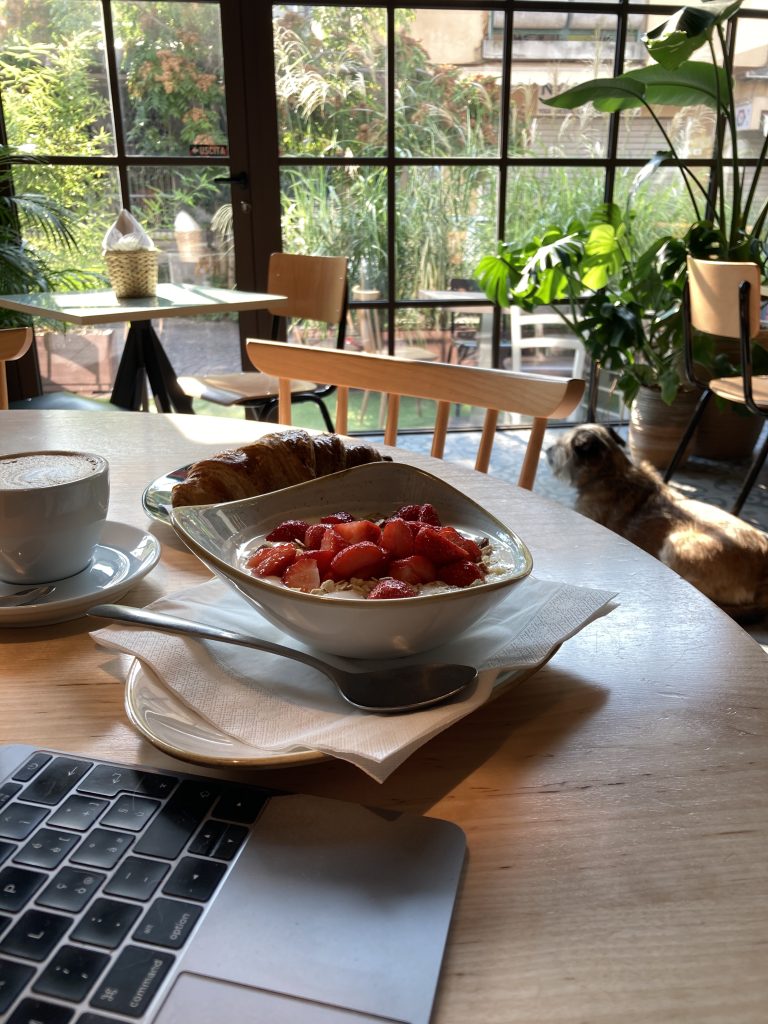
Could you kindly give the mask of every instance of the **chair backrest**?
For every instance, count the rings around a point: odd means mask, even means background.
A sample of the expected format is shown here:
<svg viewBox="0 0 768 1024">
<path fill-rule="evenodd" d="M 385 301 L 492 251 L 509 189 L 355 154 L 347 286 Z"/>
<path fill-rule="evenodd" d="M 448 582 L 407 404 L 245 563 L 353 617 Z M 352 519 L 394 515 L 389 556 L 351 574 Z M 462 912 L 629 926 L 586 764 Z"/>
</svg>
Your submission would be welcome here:
<svg viewBox="0 0 768 1024">
<path fill-rule="evenodd" d="M 276 252 L 270 256 L 268 276 L 268 292 L 286 296 L 286 300 L 267 308 L 275 316 L 319 321 L 329 324 L 340 324 L 346 317 L 347 265 L 346 257 L 304 255 Z"/>
<path fill-rule="evenodd" d="M 696 329 L 708 334 L 737 339 L 741 337 L 739 293 L 740 285 L 745 282 L 749 283 L 748 312 L 748 338 L 755 338 L 760 330 L 760 269 L 757 264 L 748 262 L 733 262 L 702 260 L 688 257 L 688 305 L 691 325 Z"/>
<path fill-rule="evenodd" d="M 26 353 L 33 341 L 33 332 L 31 327 L 0 329 L 0 410 L 8 410 L 8 393 L 5 362 L 20 358 Z"/>
<path fill-rule="evenodd" d="M 585 381 L 527 374 L 345 351 L 339 351 L 252 340 L 246 342 L 249 359 L 264 372 L 279 378 L 279 422 L 291 424 L 290 380 L 307 379 L 337 386 L 338 396 L 335 426 L 338 433 L 347 434 L 348 388 L 382 392 L 388 396 L 384 443 L 396 445 L 400 397 L 404 396 L 436 400 L 437 410 L 431 455 L 442 459 L 452 403 L 459 403 L 487 409 L 475 466 L 481 472 L 487 472 L 500 411 L 514 412 L 533 417 L 531 432 L 518 482 L 521 487 L 532 488 L 548 418 L 565 418 L 578 404 L 584 392 Z"/>
<path fill-rule="evenodd" d="M 511 357 L 510 369 L 519 373 L 522 368 L 522 350 L 526 348 L 551 349 L 567 349 L 573 353 L 573 361 L 571 371 L 573 377 L 582 377 L 585 371 L 586 355 L 583 344 L 576 334 L 569 330 L 557 313 L 549 311 L 530 313 L 523 313 L 518 306 L 512 306 L 504 311 L 509 314 Z M 533 335 L 528 335 L 523 332 L 527 328 L 533 328 Z"/>
</svg>

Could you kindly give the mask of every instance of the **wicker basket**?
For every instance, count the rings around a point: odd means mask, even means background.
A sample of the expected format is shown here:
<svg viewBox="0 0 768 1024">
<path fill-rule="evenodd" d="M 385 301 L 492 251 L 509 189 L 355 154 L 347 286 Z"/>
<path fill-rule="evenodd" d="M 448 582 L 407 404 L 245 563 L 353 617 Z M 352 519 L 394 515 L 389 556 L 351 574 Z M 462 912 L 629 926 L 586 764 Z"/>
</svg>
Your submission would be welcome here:
<svg viewBox="0 0 768 1024">
<path fill-rule="evenodd" d="M 115 251 L 108 250 L 104 254 L 110 281 L 117 298 L 142 297 L 156 296 L 157 280 L 157 250 Z"/>
</svg>

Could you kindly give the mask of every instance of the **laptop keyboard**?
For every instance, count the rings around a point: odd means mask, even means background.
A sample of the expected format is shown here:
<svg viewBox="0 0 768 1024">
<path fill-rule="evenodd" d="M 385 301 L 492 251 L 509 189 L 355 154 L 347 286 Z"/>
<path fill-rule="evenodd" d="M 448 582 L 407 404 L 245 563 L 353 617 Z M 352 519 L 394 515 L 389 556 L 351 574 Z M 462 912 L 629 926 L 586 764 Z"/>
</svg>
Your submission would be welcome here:
<svg viewBox="0 0 768 1024">
<path fill-rule="evenodd" d="M 272 791 L 189 775 L 175 775 L 38 751 L 0 789 L 0 1020 L 12 1024 L 102 1024 L 141 1020 L 231 865 Z"/>
</svg>

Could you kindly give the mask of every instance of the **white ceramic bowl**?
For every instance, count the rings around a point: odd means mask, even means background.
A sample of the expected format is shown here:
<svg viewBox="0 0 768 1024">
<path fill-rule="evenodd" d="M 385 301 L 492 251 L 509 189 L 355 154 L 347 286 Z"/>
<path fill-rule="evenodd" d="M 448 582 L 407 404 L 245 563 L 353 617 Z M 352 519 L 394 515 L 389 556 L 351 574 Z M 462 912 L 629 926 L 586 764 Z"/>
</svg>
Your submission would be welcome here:
<svg viewBox="0 0 768 1024">
<path fill-rule="evenodd" d="M 290 636 L 319 651 L 354 658 L 372 659 L 397 657 L 424 651 L 455 638 L 476 622 L 532 570 L 532 557 L 526 545 L 507 527 L 470 498 L 437 477 L 408 465 L 395 463 L 372 463 L 252 498 L 214 505 L 181 507 L 171 512 L 172 525 L 189 548 L 217 575 L 228 582 L 267 619 Z M 335 600 L 291 589 L 255 577 L 243 568 L 249 544 L 285 519 L 315 520 L 341 510 L 358 517 L 385 517 L 407 503 L 432 503 L 445 524 L 473 536 L 487 536 L 511 567 L 502 577 L 466 588 L 409 598 L 377 600 Z"/>
</svg>

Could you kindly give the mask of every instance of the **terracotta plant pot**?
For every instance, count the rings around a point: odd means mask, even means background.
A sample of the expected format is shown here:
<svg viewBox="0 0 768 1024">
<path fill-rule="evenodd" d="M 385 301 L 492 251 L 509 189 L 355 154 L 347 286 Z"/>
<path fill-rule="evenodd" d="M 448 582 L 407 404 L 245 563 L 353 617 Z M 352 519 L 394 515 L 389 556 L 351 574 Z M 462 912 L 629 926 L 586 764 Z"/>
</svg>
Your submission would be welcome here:
<svg viewBox="0 0 768 1024">
<path fill-rule="evenodd" d="M 665 469 L 671 460 L 694 410 L 699 397 L 698 390 L 680 390 L 671 406 L 662 401 L 660 389 L 642 387 L 631 407 L 629 433 L 629 448 L 631 457 L 636 463 L 647 461 L 660 470 Z M 691 444 L 680 465 L 685 462 L 692 448 Z"/>
</svg>

